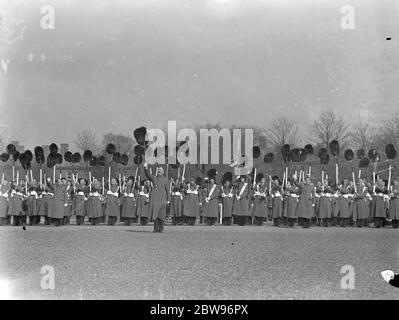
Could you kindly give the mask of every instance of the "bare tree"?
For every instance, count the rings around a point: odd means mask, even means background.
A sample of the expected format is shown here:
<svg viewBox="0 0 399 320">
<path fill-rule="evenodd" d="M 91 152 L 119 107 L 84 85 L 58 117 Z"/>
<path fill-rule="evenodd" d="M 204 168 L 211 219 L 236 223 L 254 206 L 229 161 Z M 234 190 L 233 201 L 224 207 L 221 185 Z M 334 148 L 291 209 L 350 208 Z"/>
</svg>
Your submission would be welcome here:
<svg viewBox="0 0 399 320">
<path fill-rule="evenodd" d="M 330 110 L 325 110 L 320 112 L 317 118 L 315 119 L 311 128 L 312 138 L 316 143 L 318 142 L 328 146 L 332 140 L 338 140 L 341 145 L 345 144 L 350 135 L 348 131 L 349 126 L 344 120 L 342 115 L 337 115 L 334 111 Z"/>
<path fill-rule="evenodd" d="M 380 140 L 380 136 L 378 134 L 378 130 L 374 127 L 372 127 L 369 123 L 362 121 L 357 121 L 353 126 L 350 135 L 350 145 L 355 148 L 359 149 L 370 150 L 371 148 L 375 148 Z"/>
<path fill-rule="evenodd" d="M 271 122 L 269 127 L 265 130 L 267 135 L 270 146 L 274 149 L 279 149 L 282 145 L 287 144 L 294 146 L 298 146 L 301 141 L 300 137 L 298 133 L 299 131 L 297 126 L 294 121 L 288 118 L 283 116 L 283 117 L 274 118 Z"/>
<path fill-rule="evenodd" d="M 77 149 L 83 153 L 83 152 L 87 150 L 92 150 L 93 154 L 97 154 L 100 150 L 100 149 L 96 141 L 96 132 L 90 129 L 86 129 L 79 132 L 77 132 L 77 134 L 75 142 L 74 142 Z"/>
<path fill-rule="evenodd" d="M 381 135 L 381 143 L 392 143 L 396 146 L 399 147 L 399 112 L 396 112 L 390 115 L 382 121 L 382 125 L 380 129 Z"/>
</svg>

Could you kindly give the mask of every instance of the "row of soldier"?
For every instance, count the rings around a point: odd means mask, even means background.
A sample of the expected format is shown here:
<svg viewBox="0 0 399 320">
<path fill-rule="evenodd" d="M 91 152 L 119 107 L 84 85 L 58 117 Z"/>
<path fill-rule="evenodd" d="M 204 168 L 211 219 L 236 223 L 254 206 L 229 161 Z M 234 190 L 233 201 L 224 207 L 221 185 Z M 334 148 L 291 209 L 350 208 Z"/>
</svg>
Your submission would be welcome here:
<svg viewBox="0 0 399 320">
<path fill-rule="evenodd" d="M 256 175 L 255 181 L 249 176 L 239 176 L 235 178 L 230 174 L 224 174 L 221 183 L 217 183 L 216 170 L 210 170 L 206 178 L 193 177 L 187 180 L 183 178 L 169 179 L 165 194 L 164 204 L 174 224 L 194 225 L 197 221 L 214 226 L 218 221 L 224 225 L 236 224 L 241 225 L 249 224 L 262 225 L 265 221 L 272 220 L 275 226 L 292 226 L 299 225 L 308 229 L 313 223 L 323 226 L 367 226 L 373 223 L 377 228 L 389 224 L 396 229 L 399 225 L 399 179 L 393 179 L 393 184 L 389 187 L 384 180 L 378 179 L 373 183 L 364 178 L 359 178 L 356 184 L 351 180 L 344 180 L 340 185 L 330 185 L 328 177 L 313 184 L 309 175 L 280 179 L 276 176 L 268 178 L 261 174 Z M 113 225 L 119 220 L 126 225 L 137 223 L 144 225 L 156 219 L 156 201 L 153 202 L 154 178 L 146 169 L 141 180 L 129 177 L 120 182 L 114 177 L 108 183 L 90 177 L 90 181 L 73 175 L 73 179 L 60 178 L 56 181 L 48 178 L 43 185 L 33 180 L 8 181 L 3 178 L 1 183 L 0 210 L 0 224 L 24 225 L 28 223 L 32 225 L 43 223 L 56 225 L 69 224 L 71 216 L 76 216 L 76 224 L 83 225 L 87 216 L 89 222 L 94 225 L 102 223 Z M 159 168 L 155 176 L 163 175 L 163 169 Z"/>
</svg>

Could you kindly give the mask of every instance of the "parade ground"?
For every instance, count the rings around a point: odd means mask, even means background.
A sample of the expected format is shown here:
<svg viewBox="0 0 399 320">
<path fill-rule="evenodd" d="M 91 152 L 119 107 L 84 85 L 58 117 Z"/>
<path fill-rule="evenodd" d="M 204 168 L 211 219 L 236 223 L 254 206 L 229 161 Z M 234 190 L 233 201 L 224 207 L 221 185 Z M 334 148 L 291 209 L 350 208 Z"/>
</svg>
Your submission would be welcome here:
<svg viewBox="0 0 399 320">
<path fill-rule="evenodd" d="M 399 290 L 383 281 L 380 272 L 387 269 L 399 272 L 399 231 L 393 229 L 318 227 L 308 229 L 296 228 L 292 229 L 269 226 L 196 226 L 192 227 L 166 225 L 164 234 L 152 233 L 152 226 L 82 226 L 71 225 L 58 227 L 49 226 L 21 227 L 0 227 L 0 281 L 2 294 L 11 299 L 395 299 L 399 298 Z M 354 271 L 354 289 L 343 289 L 341 283 L 350 268 Z M 43 287 L 43 277 L 49 276 L 49 269 L 54 271 L 54 289 Z"/>
</svg>

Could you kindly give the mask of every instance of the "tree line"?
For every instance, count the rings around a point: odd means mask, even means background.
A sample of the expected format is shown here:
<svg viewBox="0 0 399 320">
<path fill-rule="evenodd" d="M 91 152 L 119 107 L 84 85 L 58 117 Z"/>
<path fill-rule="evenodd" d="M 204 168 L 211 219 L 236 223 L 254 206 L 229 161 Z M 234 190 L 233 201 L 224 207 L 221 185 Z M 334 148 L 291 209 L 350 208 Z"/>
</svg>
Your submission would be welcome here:
<svg viewBox="0 0 399 320">
<path fill-rule="evenodd" d="M 395 147 L 399 147 L 399 111 L 388 115 L 377 123 L 372 123 L 362 119 L 352 122 L 347 121 L 342 114 L 329 109 L 323 110 L 316 116 L 307 132 L 302 131 L 294 120 L 286 116 L 277 117 L 270 120 L 268 124 L 264 127 L 253 127 L 255 140 L 263 136 L 266 144 L 267 152 L 274 152 L 278 154 L 282 145 L 287 144 L 293 147 L 302 147 L 309 143 L 314 145 L 315 149 L 328 146 L 331 141 L 338 140 L 342 148 L 363 149 L 367 151 L 374 148 L 381 153 L 387 144 L 392 143 Z M 81 131 L 77 132 L 74 144 L 77 151 L 82 153 L 86 150 L 90 150 L 95 154 L 103 154 L 105 151 L 105 146 L 110 143 L 114 144 L 119 153 L 128 155 L 130 160 L 133 158 L 135 141 L 133 137 L 121 134 L 105 133 L 100 143 L 96 132 L 91 129 L 86 129 Z M 224 127 L 221 122 L 199 125 L 194 129 L 199 132 L 200 128 L 221 130 Z M 241 126 L 235 125 L 230 127 L 231 129 L 238 128 L 244 128 L 249 126 Z"/>
</svg>

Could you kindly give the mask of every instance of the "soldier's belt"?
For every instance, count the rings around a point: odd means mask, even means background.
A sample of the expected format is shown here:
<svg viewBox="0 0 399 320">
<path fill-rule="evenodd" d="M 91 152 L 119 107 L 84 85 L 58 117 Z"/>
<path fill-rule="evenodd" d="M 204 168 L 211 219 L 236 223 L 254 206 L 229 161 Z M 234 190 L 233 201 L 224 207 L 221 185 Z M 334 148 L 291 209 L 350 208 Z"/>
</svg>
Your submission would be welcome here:
<svg viewBox="0 0 399 320">
<path fill-rule="evenodd" d="M 116 191 L 115 193 L 109 190 L 107 191 L 107 195 L 111 195 L 117 197 L 118 197 L 118 193 Z"/>
<path fill-rule="evenodd" d="M 149 195 L 143 192 L 139 192 L 139 195 L 144 197 L 149 198 Z"/>
</svg>

